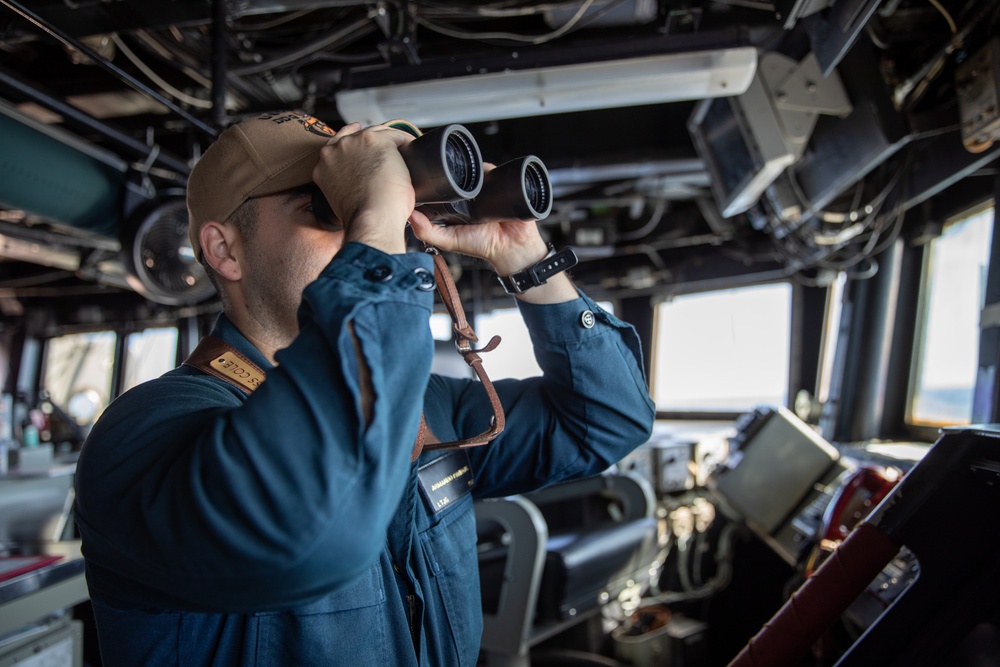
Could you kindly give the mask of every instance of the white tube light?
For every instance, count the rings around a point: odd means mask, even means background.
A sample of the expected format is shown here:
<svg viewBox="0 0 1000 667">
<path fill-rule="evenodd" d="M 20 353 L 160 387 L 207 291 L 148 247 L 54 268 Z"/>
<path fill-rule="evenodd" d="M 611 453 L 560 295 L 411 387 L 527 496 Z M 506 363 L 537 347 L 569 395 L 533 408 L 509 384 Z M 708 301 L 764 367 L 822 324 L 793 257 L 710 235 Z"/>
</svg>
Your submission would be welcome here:
<svg viewBox="0 0 1000 667">
<path fill-rule="evenodd" d="M 341 91 L 336 96 L 338 111 L 345 120 L 368 126 L 399 118 L 405 119 L 419 126 L 432 127 L 452 123 L 466 123 L 597 109 L 612 108 L 739 95 L 749 87 L 757 68 L 757 51 L 752 46 L 651 56 L 526 70 L 509 71 L 398 84 L 382 87 Z"/>
</svg>

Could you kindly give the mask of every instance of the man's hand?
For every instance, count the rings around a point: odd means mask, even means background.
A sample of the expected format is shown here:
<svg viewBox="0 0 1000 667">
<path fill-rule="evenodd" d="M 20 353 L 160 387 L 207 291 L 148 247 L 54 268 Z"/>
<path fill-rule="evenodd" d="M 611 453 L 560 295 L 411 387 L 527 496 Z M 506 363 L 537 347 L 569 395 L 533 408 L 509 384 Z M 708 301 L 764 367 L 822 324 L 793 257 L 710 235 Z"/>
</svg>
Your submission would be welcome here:
<svg viewBox="0 0 1000 667">
<path fill-rule="evenodd" d="M 410 216 L 411 226 L 416 236 L 425 243 L 445 251 L 452 251 L 481 258 L 489 262 L 499 276 L 506 276 L 524 270 L 543 259 L 548 253 L 548 247 L 541 237 L 535 221 L 506 221 L 478 224 L 441 226 L 433 224 L 425 215 L 415 210 Z M 517 295 L 519 299 L 534 303 L 558 303 L 576 299 L 579 295 L 564 272 L 556 275 L 545 284 Z M 493 169 L 492 165 L 486 164 L 486 170 Z"/>
<path fill-rule="evenodd" d="M 359 124 L 353 123 L 341 129 L 320 152 L 320 158 L 313 172 L 313 179 L 320 187 L 345 230 L 345 242 L 360 242 L 393 255 L 405 252 L 404 230 L 407 219 L 416 204 L 409 173 L 398 148 L 413 139 L 410 134 L 384 126 L 378 126 L 362 129 Z"/>
</svg>

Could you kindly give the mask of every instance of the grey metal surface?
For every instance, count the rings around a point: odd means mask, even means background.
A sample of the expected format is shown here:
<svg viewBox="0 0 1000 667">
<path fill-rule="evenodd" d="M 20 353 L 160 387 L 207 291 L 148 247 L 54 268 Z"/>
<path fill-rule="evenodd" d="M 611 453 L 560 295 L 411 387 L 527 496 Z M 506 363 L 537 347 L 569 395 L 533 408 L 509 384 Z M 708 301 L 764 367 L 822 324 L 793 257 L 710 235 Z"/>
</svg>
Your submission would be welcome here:
<svg viewBox="0 0 1000 667">
<path fill-rule="evenodd" d="M 475 506 L 477 523 L 482 524 L 491 521 L 498 522 L 511 537 L 505 566 L 498 610 L 495 615 L 484 614 L 482 646 L 487 651 L 509 656 L 526 656 L 529 646 L 530 630 L 537 601 L 548 536 L 547 524 L 536 506 L 522 496 L 514 496 L 503 499 L 478 501 Z"/>
<path fill-rule="evenodd" d="M 0 636 L 82 602 L 89 597 L 84 574 L 84 562 L 80 552 L 80 541 L 65 541 L 44 545 L 37 545 L 34 552 L 39 555 L 59 555 L 62 559 L 38 569 L 0 582 Z"/>
</svg>

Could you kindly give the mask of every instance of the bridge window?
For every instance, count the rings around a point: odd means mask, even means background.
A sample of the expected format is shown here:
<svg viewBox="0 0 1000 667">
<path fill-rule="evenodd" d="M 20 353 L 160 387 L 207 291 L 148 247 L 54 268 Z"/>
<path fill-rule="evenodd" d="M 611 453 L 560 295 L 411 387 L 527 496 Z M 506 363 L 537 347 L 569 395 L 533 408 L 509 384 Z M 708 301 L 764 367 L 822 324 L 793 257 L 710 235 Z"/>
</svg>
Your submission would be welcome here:
<svg viewBox="0 0 1000 667">
<path fill-rule="evenodd" d="M 491 379 L 512 378 L 520 379 L 540 375 L 541 370 L 535 359 L 527 328 L 516 308 L 494 310 L 489 314 L 476 317 L 475 331 L 480 338 L 480 345 L 484 345 L 495 335 L 499 335 L 502 340 L 500 346 L 493 351 L 482 355 L 484 368 Z"/>
<path fill-rule="evenodd" d="M 127 338 L 124 384 L 122 388 L 123 392 L 143 382 L 158 377 L 176 366 L 178 332 L 176 328 L 152 328 L 136 333 L 130 334 Z"/>
<path fill-rule="evenodd" d="M 762 404 L 787 405 L 789 369 L 792 288 L 787 282 L 676 297 L 656 307 L 653 353 L 653 396 L 659 411 L 741 412 Z"/>
<path fill-rule="evenodd" d="M 110 399 L 117 335 L 111 331 L 101 331 L 65 335 L 52 338 L 47 341 L 44 363 L 43 386 L 53 404 L 72 414 L 81 425 L 91 423 L 107 405 Z"/>
<path fill-rule="evenodd" d="M 946 226 L 941 236 L 931 242 L 924 273 L 925 281 L 922 289 L 913 377 L 911 384 L 908 421 L 915 424 L 934 426 L 969 424 L 972 417 L 973 396 L 978 365 L 979 317 L 983 307 L 993 225 L 993 208 L 976 213 Z"/>
<path fill-rule="evenodd" d="M 429 323 L 433 339 L 437 341 L 448 341 L 452 340 L 454 335 L 452 319 L 448 313 L 435 313 L 431 315 Z"/>
<path fill-rule="evenodd" d="M 476 316 L 475 330 L 480 339 L 479 345 L 485 345 L 496 334 L 503 340 L 498 348 L 482 355 L 483 366 L 491 380 L 508 378 L 521 379 L 541 375 L 541 370 L 535 359 L 528 330 L 517 308 L 496 309 L 489 314 Z M 599 302 L 600 307 L 610 313 L 614 313 L 614 306 L 609 302 Z"/>
</svg>

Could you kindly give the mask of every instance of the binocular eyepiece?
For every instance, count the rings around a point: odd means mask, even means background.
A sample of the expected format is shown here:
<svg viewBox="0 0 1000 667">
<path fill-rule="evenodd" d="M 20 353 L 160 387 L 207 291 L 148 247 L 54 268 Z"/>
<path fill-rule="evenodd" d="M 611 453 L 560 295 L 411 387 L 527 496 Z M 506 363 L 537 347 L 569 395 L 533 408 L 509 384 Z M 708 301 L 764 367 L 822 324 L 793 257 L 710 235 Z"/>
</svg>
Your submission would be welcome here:
<svg viewBox="0 0 1000 667">
<path fill-rule="evenodd" d="M 447 225 L 462 224 L 475 224 L 504 220 L 541 220 L 550 214 L 553 201 L 549 175 L 542 161 L 534 156 L 525 156 L 500 165 L 487 173 L 484 168 L 480 150 L 471 133 L 464 126 L 453 124 L 419 135 L 411 142 L 401 147 L 400 152 L 409 170 L 419 210 L 431 219 Z M 320 219 L 332 219 L 332 211 L 321 191 L 316 187 L 313 196 L 313 209 Z M 397 128 L 416 133 L 414 128 L 404 123 Z"/>
</svg>

